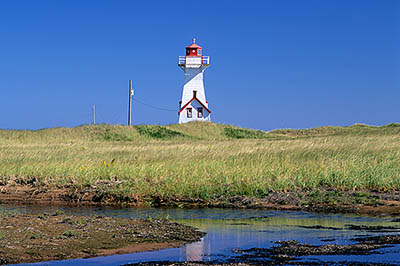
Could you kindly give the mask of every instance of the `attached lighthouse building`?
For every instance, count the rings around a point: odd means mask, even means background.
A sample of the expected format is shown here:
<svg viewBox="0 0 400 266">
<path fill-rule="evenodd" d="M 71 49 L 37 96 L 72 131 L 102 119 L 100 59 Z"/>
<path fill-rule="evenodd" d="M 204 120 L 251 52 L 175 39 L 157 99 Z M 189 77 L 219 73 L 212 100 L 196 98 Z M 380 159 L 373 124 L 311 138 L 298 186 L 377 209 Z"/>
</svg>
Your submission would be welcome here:
<svg viewBox="0 0 400 266">
<path fill-rule="evenodd" d="M 195 43 L 195 38 L 190 46 L 186 47 L 186 56 L 179 56 L 178 66 L 182 68 L 184 72 L 184 84 L 183 88 L 182 99 L 180 102 L 179 119 L 179 123 L 184 123 L 194 121 L 210 121 L 210 116 L 211 112 L 208 107 L 208 103 L 206 99 L 204 87 L 203 76 L 204 71 L 209 65 L 209 56 L 202 56 L 202 48 Z"/>
</svg>

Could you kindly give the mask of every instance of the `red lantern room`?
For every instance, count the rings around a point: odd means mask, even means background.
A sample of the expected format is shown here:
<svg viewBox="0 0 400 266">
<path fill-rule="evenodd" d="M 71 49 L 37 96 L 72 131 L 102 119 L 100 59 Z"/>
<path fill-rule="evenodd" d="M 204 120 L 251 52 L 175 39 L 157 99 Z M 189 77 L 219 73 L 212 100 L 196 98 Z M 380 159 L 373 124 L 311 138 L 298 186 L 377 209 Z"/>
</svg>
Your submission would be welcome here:
<svg viewBox="0 0 400 266">
<path fill-rule="evenodd" d="M 202 47 L 201 47 L 196 44 L 195 43 L 196 39 L 192 39 L 193 43 L 190 46 L 186 47 L 186 56 L 195 56 L 199 57 L 202 56 Z"/>
</svg>

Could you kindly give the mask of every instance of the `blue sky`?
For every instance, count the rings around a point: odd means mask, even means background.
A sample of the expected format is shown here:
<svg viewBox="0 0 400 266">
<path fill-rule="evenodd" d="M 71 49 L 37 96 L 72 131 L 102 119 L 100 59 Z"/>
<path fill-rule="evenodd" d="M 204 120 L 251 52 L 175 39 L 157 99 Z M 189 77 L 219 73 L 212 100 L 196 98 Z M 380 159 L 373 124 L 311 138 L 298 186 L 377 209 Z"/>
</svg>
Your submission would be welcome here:
<svg viewBox="0 0 400 266">
<path fill-rule="evenodd" d="M 156 107 L 177 110 L 183 87 L 183 72 L 177 65 L 177 57 L 185 53 L 185 48 L 194 37 L 203 48 L 203 54 L 211 56 L 211 65 L 204 74 L 206 93 L 214 122 L 267 130 L 279 128 L 306 128 L 327 125 L 341 126 L 362 123 L 377 125 L 400 121 L 400 2 L 395 0 L 355 0 L 195 1 L 76 1 L 72 0 L 42 1 L 2 0 L 0 6 L 0 128 L 35 129 L 60 126 L 70 127 L 91 122 L 91 105 L 96 104 L 97 123 L 127 124 L 128 80 L 133 79 L 136 99 Z M 178 122 L 177 111 L 163 111 L 133 102 L 133 124 L 169 124 Z"/>
</svg>

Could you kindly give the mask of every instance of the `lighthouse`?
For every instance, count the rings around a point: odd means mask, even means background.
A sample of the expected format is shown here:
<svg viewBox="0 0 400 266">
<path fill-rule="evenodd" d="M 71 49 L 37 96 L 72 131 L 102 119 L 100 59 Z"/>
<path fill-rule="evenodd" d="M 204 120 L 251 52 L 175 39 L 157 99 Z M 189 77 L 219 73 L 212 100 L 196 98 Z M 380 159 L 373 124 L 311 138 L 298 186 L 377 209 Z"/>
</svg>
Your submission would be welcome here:
<svg viewBox="0 0 400 266">
<path fill-rule="evenodd" d="M 178 62 L 178 66 L 182 68 L 184 72 L 184 83 L 182 95 L 182 99 L 179 104 L 180 108 L 178 113 L 179 117 L 179 123 L 185 123 L 193 121 L 210 121 L 210 116 L 211 112 L 208 107 L 208 101 L 206 101 L 203 78 L 204 71 L 209 65 L 210 57 L 202 55 L 202 47 L 196 44 L 196 40 L 193 38 L 193 42 L 190 46 L 186 47 L 186 56 L 179 56 Z"/>
</svg>

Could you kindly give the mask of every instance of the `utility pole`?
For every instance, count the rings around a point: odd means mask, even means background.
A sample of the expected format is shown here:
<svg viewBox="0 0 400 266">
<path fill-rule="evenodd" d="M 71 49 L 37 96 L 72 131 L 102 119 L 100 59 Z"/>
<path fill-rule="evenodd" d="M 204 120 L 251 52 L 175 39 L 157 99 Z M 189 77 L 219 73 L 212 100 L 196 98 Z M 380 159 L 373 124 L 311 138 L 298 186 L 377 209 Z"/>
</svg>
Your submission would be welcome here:
<svg viewBox="0 0 400 266">
<path fill-rule="evenodd" d="M 95 119 L 95 104 L 93 104 L 92 107 L 92 111 L 93 125 L 95 125 L 96 124 Z"/>
<path fill-rule="evenodd" d="M 129 102 L 128 119 L 128 126 L 132 125 L 131 124 L 131 119 L 132 103 L 132 97 L 134 93 L 133 91 L 132 84 L 132 80 L 129 80 Z"/>
</svg>

